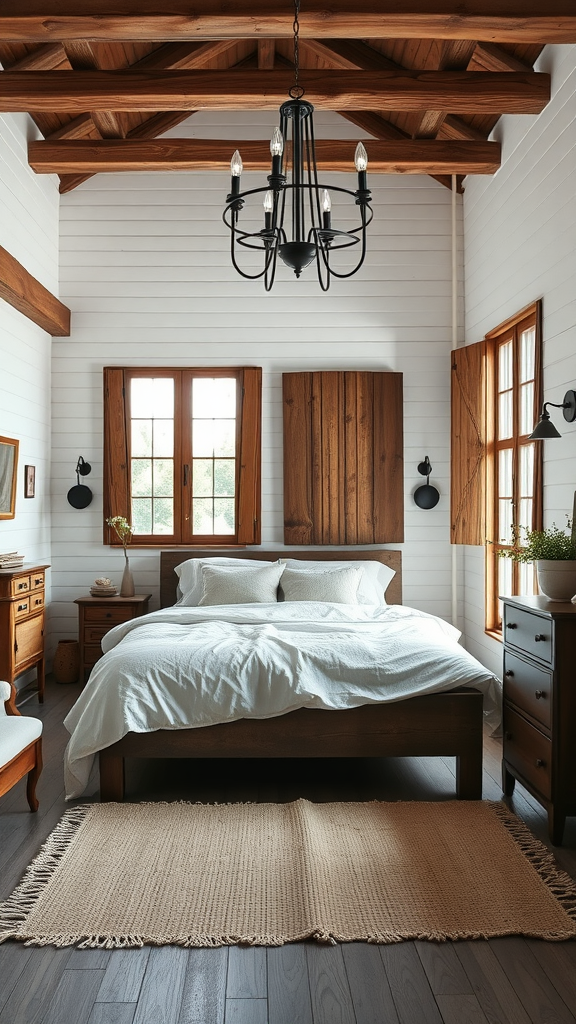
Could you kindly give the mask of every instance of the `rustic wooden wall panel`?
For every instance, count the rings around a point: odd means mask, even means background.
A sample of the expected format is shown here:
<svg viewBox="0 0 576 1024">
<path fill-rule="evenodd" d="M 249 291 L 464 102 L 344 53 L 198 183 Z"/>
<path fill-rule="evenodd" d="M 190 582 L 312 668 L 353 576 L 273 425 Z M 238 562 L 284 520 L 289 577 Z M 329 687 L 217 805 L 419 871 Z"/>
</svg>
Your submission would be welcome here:
<svg viewBox="0 0 576 1024">
<path fill-rule="evenodd" d="M 241 422 L 240 459 L 238 506 L 238 544 L 259 544 L 261 536 L 261 413 L 262 371 L 260 367 L 246 367 L 243 372 L 243 393 Z"/>
<path fill-rule="evenodd" d="M 130 491 L 128 465 L 128 447 L 123 395 L 124 391 L 124 372 L 122 368 L 114 367 L 104 367 L 104 485 L 103 492 L 104 510 L 104 544 L 111 544 L 115 538 L 112 529 L 106 525 L 106 519 L 121 514 L 130 520 Z"/>
<path fill-rule="evenodd" d="M 451 542 L 455 544 L 484 545 L 486 538 L 486 373 L 487 340 L 452 351 L 451 403 Z"/>
<path fill-rule="evenodd" d="M 291 373 L 283 375 L 284 419 L 284 478 L 285 544 L 364 544 L 403 541 L 402 402 L 402 374 L 396 373 L 326 371 L 315 373 Z"/>
</svg>

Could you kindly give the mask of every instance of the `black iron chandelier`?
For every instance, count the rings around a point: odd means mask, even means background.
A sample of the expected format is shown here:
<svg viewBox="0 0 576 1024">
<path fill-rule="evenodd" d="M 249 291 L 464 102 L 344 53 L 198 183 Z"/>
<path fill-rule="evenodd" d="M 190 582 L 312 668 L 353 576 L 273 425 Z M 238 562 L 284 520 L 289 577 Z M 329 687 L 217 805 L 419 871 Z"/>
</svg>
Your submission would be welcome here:
<svg viewBox="0 0 576 1024">
<path fill-rule="evenodd" d="M 280 106 L 280 126 L 274 130 L 270 144 L 272 161 L 266 187 L 240 191 L 240 178 L 243 167 L 240 154 L 237 149 L 231 158 L 231 190 L 227 198 L 223 219 L 230 231 L 232 264 L 242 277 L 253 280 L 264 278 L 265 290 L 270 291 L 274 282 L 278 255 L 299 279 L 303 269 L 315 261 L 320 285 L 325 292 L 329 289 L 331 276 L 346 278 L 353 276 L 363 264 L 366 253 L 366 229 L 372 220 L 371 193 L 366 184 L 367 154 L 362 142 L 357 144 L 355 155 L 355 165 L 358 175 L 358 187 L 355 191 L 331 185 L 330 190 L 350 196 L 359 210 L 360 224 L 348 232 L 332 227 L 330 191 L 328 187 L 319 183 L 316 161 L 313 116 L 314 107 L 302 98 L 305 92 L 299 84 L 299 57 L 298 44 L 300 0 L 294 0 L 294 51 L 295 83 L 289 91 L 289 99 Z M 247 198 L 263 194 L 264 226 L 256 231 L 242 229 L 239 220 Z M 354 268 L 347 272 L 337 272 L 331 264 L 332 252 L 360 244 L 360 253 Z M 263 268 L 254 274 L 241 269 L 237 262 L 238 247 L 262 252 Z M 291 236 L 290 240 L 284 227 L 288 195 L 291 209 Z M 291 152 L 287 160 L 287 144 L 291 138 Z"/>
</svg>

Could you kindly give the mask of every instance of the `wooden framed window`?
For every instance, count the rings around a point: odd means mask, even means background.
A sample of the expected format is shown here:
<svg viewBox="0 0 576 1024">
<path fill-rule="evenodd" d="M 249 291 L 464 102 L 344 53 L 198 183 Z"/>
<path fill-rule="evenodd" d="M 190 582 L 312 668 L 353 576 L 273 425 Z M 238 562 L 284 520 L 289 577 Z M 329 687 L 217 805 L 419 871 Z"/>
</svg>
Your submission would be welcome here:
<svg viewBox="0 0 576 1024">
<path fill-rule="evenodd" d="M 164 368 L 108 367 L 104 369 L 104 520 L 115 515 L 125 515 L 133 527 L 133 543 L 153 546 L 258 544 L 260 538 L 261 368 Z M 115 543 L 115 536 L 105 523 L 105 543 Z"/>
<path fill-rule="evenodd" d="M 533 565 L 516 562 L 499 556 L 498 552 L 511 546 L 515 535 L 523 536 L 523 530 L 542 529 L 542 442 L 528 440 L 538 419 L 542 401 L 541 364 L 541 303 L 536 303 L 487 335 L 487 340 L 492 343 L 493 386 L 489 413 L 492 417 L 493 450 L 490 461 L 492 482 L 491 499 L 487 512 L 487 522 L 489 531 L 486 560 L 486 627 L 488 631 L 500 631 L 502 618 L 499 596 L 530 595 L 536 593 Z"/>
</svg>

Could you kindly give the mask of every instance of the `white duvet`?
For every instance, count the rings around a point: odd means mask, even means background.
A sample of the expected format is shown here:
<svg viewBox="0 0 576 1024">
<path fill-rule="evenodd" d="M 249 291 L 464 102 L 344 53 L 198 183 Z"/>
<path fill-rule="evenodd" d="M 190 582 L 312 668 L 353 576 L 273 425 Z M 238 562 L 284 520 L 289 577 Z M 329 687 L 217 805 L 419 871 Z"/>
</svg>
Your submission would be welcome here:
<svg viewBox="0 0 576 1024">
<path fill-rule="evenodd" d="M 484 691 L 484 715 L 493 728 L 499 723 L 498 684 L 492 674 L 458 644 L 459 631 L 440 618 L 402 606 L 379 607 L 311 602 L 287 602 L 268 604 L 222 605 L 215 607 L 170 607 L 116 626 L 101 641 L 105 656 L 94 666 L 87 685 L 64 722 L 71 735 L 65 757 L 66 797 L 78 797 L 86 787 L 95 753 L 119 740 L 128 732 L 148 732 L 206 726 L 238 719 L 275 717 L 297 708 L 344 709 L 374 702 L 397 701 L 409 696 L 471 685 Z"/>
</svg>

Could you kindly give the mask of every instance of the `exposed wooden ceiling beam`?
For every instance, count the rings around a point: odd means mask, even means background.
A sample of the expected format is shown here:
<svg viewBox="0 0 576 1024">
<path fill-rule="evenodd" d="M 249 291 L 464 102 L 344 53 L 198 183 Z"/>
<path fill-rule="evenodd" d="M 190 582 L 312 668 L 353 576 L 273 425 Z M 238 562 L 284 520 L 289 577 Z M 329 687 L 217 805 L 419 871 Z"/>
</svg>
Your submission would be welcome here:
<svg viewBox="0 0 576 1024">
<path fill-rule="evenodd" d="M 70 337 L 70 310 L 36 279 L 26 269 L 20 262 L 0 245 L 0 298 L 6 301 L 52 336 L 61 337 Z"/>
<path fill-rule="evenodd" d="M 139 72 L 130 69 L 121 71 L 33 72 L 3 72 L 0 76 L 0 109 L 5 112 L 58 110 L 78 114 L 87 110 L 146 111 L 200 109 L 227 110 L 275 108 L 284 101 L 293 82 L 291 71 L 178 71 Z M 322 109 L 338 109 L 409 111 L 437 109 L 457 113 L 540 113 L 550 98 L 550 76 L 542 73 L 524 73 L 384 71 L 374 72 L 306 71 L 306 98 Z"/>
<path fill-rule="evenodd" d="M 15 63 L 10 65 L 10 70 L 16 70 L 20 71 L 33 70 L 37 71 L 52 70 L 63 66 L 68 67 L 69 63 L 62 44 L 58 43 L 51 43 L 39 47 Z"/>
<path fill-rule="evenodd" d="M 275 58 L 275 40 L 267 39 L 260 39 L 257 44 L 258 56 L 258 68 L 261 70 L 268 70 L 274 68 Z"/>
<path fill-rule="evenodd" d="M 182 139 L 154 140 L 143 142 L 107 139 L 103 141 L 50 142 L 42 141 L 30 142 L 28 154 L 30 166 L 38 173 L 84 173 L 155 171 L 192 171 L 196 170 L 229 171 L 231 155 L 236 148 L 240 149 L 245 171 L 267 171 L 270 167 L 270 153 L 268 140 L 248 141 Z M 370 173 L 459 174 L 493 174 L 500 165 L 500 145 L 493 142 L 459 142 L 428 140 L 367 141 Z M 316 157 L 319 171 L 354 172 L 354 142 L 335 140 L 316 140 Z"/>
<path fill-rule="evenodd" d="M 482 68 L 489 71 L 515 71 L 519 72 L 529 70 L 530 66 L 519 60 L 499 47 L 489 43 L 477 43 L 473 56 L 473 62 L 475 67 Z"/>
<path fill-rule="evenodd" d="M 159 11 L 158 0 L 123 0 L 120 12 L 114 0 L 91 0 L 89 13 L 85 13 L 77 0 L 3 0 L 0 22 L 0 36 L 6 41 L 46 41 L 88 38 L 94 40 L 193 40 L 227 38 L 286 38 L 292 35 L 292 12 L 266 0 L 231 0 L 216 4 L 210 0 L 191 5 L 190 0 L 171 0 L 168 11 Z M 576 13 L 573 0 L 550 0 L 545 7 L 539 0 L 436 0 L 358 0 L 352 5 L 349 0 L 309 0 L 300 16 L 301 37 L 380 38 L 442 38 L 516 42 L 559 43 L 576 41 Z"/>
</svg>

